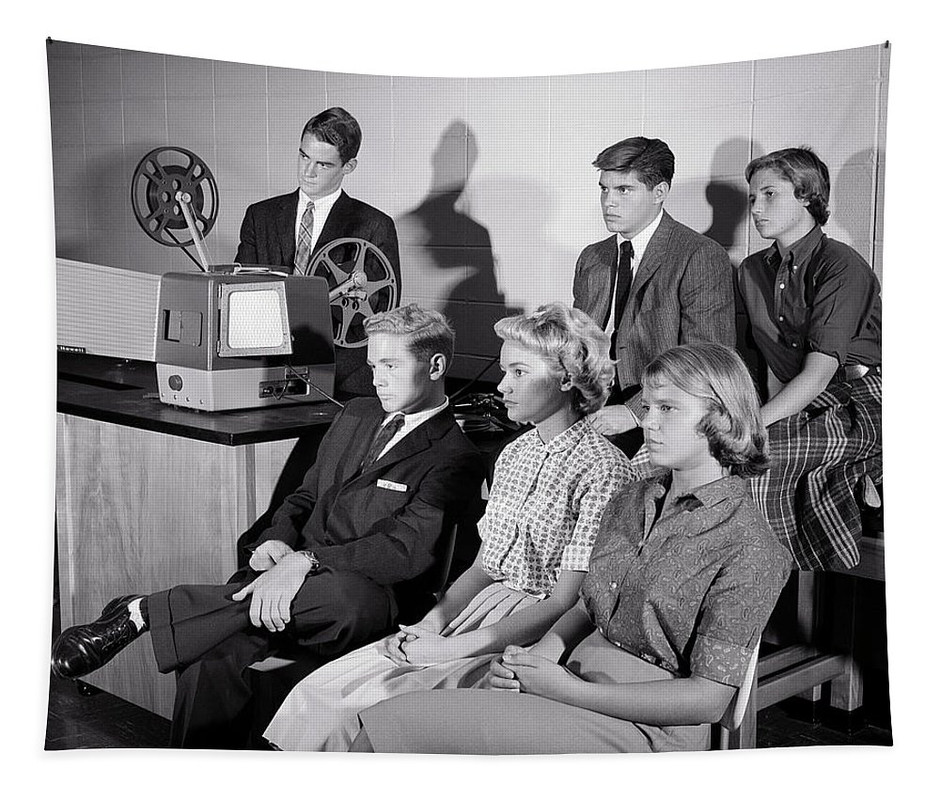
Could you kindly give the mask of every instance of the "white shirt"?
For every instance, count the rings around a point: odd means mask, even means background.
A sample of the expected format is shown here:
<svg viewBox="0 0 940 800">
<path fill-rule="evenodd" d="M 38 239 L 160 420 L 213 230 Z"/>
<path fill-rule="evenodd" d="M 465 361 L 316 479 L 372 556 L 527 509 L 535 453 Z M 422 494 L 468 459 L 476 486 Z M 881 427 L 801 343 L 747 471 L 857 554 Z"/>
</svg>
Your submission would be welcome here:
<svg viewBox="0 0 940 800">
<path fill-rule="evenodd" d="M 406 435 L 431 418 L 445 409 L 449 403 L 449 399 L 445 397 L 444 402 L 437 407 L 409 414 L 404 414 L 404 421 L 402 426 L 377 456 L 376 461 L 386 454 L 389 450 L 403 439 Z M 402 412 L 395 412 L 386 415 L 383 421 L 382 428 L 386 424 L 397 414 Z"/>
<path fill-rule="evenodd" d="M 300 188 L 295 224 L 295 242 L 298 246 L 303 215 L 309 203 L 314 202 L 313 222 L 311 233 L 311 256 L 314 255 L 317 242 L 322 231 L 329 212 L 339 196 L 341 188 L 331 194 L 316 200 L 312 200 Z"/>
<path fill-rule="evenodd" d="M 613 307 L 617 289 L 617 279 L 619 271 L 620 246 L 624 241 L 631 241 L 633 248 L 633 255 L 631 263 L 631 274 L 635 276 L 637 267 L 640 263 L 650 240 L 661 222 L 663 214 L 662 207 L 657 216 L 642 230 L 631 239 L 627 240 L 621 233 L 617 232 L 617 249 L 618 269 L 615 273 L 611 296 L 611 308 L 605 328 L 605 332 L 612 336 L 618 320 L 614 319 L 615 315 Z"/>
</svg>

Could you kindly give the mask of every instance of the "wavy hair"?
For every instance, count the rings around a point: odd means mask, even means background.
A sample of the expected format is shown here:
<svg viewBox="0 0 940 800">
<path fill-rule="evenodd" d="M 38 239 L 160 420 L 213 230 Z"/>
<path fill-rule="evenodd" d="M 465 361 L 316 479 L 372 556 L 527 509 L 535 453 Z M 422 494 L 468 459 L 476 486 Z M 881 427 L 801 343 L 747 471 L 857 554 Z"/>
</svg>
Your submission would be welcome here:
<svg viewBox="0 0 940 800">
<path fill-rule="evenodd" d="M 301 134 L 301 139 L 308 134 L 313 135 L 316 140 L 328 143 L 336 147 L 343 165 L 357 156 L 360 148 L 362 135 L 360 127 L 356 119 L 342 107 L 334 107 L 325 110 L 308 120 Z"/>
<path fill-rule="evenodd" d="M 668 382 L 686 393 L 705 400 L 709 406 L 696 430 L 707 438 L 711 456 L 735 475 L 748 476 L 760 474 L 770 466 L 766 450 L 766 430 L 760 416 L 760 403 L 754 382 L 744 362 L 736 352 L 723 345 L 708 343 L 698 343 L 671 348 L 653 359 L 644 370 L 642 381 L 643 386 L 657 386 Z"/>
<path fill-rule="evenodd" d="M 603 171 L 634 172 L 637 178 L 649 191 L 660 183 L 664 182 L 671 186 L 675 168 L 675 156 L 667 144 L 661 140 L 639 136 L 626 139 L 607 147 L 597 157 L 591 166 Z"/>
<path fill-rule="evenodd" d="M 752 160 L 745 169 L 745 177 L 749 183 L 754 174 L 763 169 L 769 169 L 775 171 L 793 185 L 795 199 L 808 201 L 807 209 L 817 224 L 821 226 L 825 225 L 829 217 L 830 176 L 826 165 L 808 146 L 778 150 Z"/>
<path fill-rule="evenodd" d="M 436 311 L 425 309 L 414 303 L 368 317 L 363 324 L 367 337 L 380 333 L 408 336 L 408 349 L 418 360 L 429 361 L 435 354 L 444 354 L 448 368 L 452 364 L 455 342 L 455 335 L 452 326 L 444 315 Z"/>
<path fill-rule="evenodd" d="M 513 341 L 541 355 L 549 366 L 553 375 L 563 378 L 567 377 L 571 380 L 574 409 L 582 416 L 593 412 L 604 406 L 614 375 L 614 364 L 609 355 L 610 339 L 586 313 L 556 302 L 541 306 L 531 314 L 508 317 L 500 320 L 493 326 L 496 334 L 505 341 Z"/>
</svg>

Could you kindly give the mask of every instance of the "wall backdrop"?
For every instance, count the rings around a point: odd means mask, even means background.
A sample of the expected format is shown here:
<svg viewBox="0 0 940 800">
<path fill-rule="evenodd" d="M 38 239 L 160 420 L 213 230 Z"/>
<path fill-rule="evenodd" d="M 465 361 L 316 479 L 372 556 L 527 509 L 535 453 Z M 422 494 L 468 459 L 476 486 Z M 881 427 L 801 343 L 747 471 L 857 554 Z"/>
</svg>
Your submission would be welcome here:
<svg viewBox="0 0 940 800">
<path fill-rule="evenodd" d="M 195 269 L 182 251 L 155 243 L 138 227 L 130 202 L 131 178 L 140 158 L 160 145 L 182 147 L 199 154 L 216 177 L 220 194 L 218 221 L 206 240 L 210 262 L 229 262 L 234 257 L 241 220 L 249 203 L 296 188 L 295 164 L 300 132 L 307 119 L 324 108 L 340 104 L 358 118 L 364 133 L 358 168 L 343 182 L 346 191 L 394 216 L 400 235 L 404 302 L 415 301 L 444 311 L 456 324 L 458 335 L 457 375 L 475 373 L 498 349 L 491 323 L 503 315 L 558 299 L 570 302 L 574 261 L 584 245 L 608 236 L 600 215 L 594 158 L 606 145 L 635 134 L 664 139 L 676 154 L 676 174 L 666 208 L 674 217 L 726 246 L 734 264 L 764 245 L 746 216 L 745 164 L 753 157 L 785 146 L 810 145 L 828 163 L 832 180 L 832 216 L 826 232 L 856 248 L 882 277 L 882 199 L 889 48 L 885 44 L 813 55 L 651 71 L 542 77 L 449 78 L 360 75 L 250 65 L 50 41 L 48 47 L 54 185 L 56 253 L 59 257 L 156 274 Z"/>
</svg>

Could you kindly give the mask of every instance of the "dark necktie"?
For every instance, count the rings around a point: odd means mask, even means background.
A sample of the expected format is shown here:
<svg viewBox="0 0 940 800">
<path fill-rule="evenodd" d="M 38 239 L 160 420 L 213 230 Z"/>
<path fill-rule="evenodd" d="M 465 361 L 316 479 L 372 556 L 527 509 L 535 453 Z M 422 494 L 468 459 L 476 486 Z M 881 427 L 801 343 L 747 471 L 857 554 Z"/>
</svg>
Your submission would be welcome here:
<svg viewBox="0 0 940 800">
<path fill-rule="evenodd" d="M 375 462 L 385 447 L 389 442 L 401 428 L 404 423 L 404 414 L 396 414 L 393 418 L 384 425 L 377 433 L 369 450 L 363 460 L 360 467 L 360 471 L 364 470 Z"/>
<path fill-rule="evenodd" d="M 620 258 L 617 266 L 616 295 L 613 310 L 614 315 L 613 320 L 615 331 L 620 324 L 627 301 L 632 280 L 631 264 L 633 255 L 633 247 L 631 242 L 627 240 L 620 244 Z"/>
<path fill-rule="evenodd" d="M 294 273 L 300 275 L 306 275 L 310 258 L 312 245 L 312 235 L 314 208 L 314 202 L 309 202 L 302 216 L 294 262 Z"/>
</svg>

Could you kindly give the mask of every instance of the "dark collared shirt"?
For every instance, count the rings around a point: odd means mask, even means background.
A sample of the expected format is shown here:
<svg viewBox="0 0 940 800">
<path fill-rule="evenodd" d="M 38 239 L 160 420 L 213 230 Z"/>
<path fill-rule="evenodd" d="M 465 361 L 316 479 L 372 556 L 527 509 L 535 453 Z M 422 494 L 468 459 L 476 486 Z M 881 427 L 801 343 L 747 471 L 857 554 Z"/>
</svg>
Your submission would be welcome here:
<svg viewBox="0 0 940 800">
<path fill-rule="evenodd" d="M 820 352 L 836 358 L 840 365 L 855 364 L 873 366 L 881 364 L 881 308 L 880 285 L 873 271 L 861 256 L 849 246 L 829 238 L 817 227 L 782 253 L 776 244 L 745 259 L 738 270 L 738 284 L 749 318 L 757 347 L 778 379 L 786 384 L 801 371 L 807 352 Z"/>
<path fill-rule="evenodd" d="M 668 476 L 661 475 L 630 485 L 611 500 L 603 517 L 581 594 L 590 615 L 601 633 L 615 645 L 679 676 L 695 674 L 735 687 L 743 680 L 748 662 L 790 572 L 791 556 L 780 544 L 748 494 L 744 480 L 730 476 L 700 487 L 683 497 L 656 520 L 656 503 L 667 493 Z"/>
</svg>

